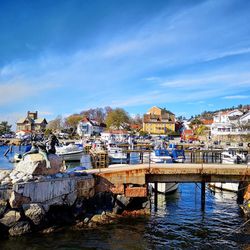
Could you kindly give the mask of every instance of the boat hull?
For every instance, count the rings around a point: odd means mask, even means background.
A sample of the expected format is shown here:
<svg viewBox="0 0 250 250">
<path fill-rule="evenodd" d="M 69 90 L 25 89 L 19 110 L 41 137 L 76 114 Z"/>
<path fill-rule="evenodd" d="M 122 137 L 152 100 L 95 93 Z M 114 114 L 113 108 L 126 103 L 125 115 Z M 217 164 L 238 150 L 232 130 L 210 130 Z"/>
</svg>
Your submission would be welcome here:
<svg viewBox="0 0 250 250">
<path fill-rule="evenodd" d="M 157 192 L 161 194 L 170 194 L 176 192 L 179 186 L 179 183 L 158 183 L 157 188 Z M 149 184 L 153 191 L 154 189 L 155 191 L 154 185 L 153 183 L 149 183 Z"/>
<path fill-rule="evenodd" d="M 78 151 L 78 152 L 62 153 L 58 153 L 59 156 L 62 157 L 63 160 L 66 161 L 80 161 L 80 160 L 84 153 L 84 151 Z"/>
<path fill-rule="evenodd" d="M 223 183 L 217 182 L 219 183 L 209 183 L 209 187 L 210 187 L 221 190 L 233 192 L 237 193 L 238 191 L 238 185 L 240 184 L 236 183 Z"/>
</svg>

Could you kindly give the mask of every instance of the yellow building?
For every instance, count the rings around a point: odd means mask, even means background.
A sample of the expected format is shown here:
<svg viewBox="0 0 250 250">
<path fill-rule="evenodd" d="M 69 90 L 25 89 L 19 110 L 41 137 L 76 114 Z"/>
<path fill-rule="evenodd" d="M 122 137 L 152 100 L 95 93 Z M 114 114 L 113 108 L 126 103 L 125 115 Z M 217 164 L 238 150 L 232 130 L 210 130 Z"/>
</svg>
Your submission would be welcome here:
<svg viewBox="0 0 250 250">
<path fill-rule="evenodd" d="M 154 106 L 144 115 L 143 120 L 143 131 L 148 133 L 151 134 L 168 134 L 170 130 L 171 131 L 175 131 L 175 115 L 171 112 L 165 109 L 164 109 Z"/>
</svg>

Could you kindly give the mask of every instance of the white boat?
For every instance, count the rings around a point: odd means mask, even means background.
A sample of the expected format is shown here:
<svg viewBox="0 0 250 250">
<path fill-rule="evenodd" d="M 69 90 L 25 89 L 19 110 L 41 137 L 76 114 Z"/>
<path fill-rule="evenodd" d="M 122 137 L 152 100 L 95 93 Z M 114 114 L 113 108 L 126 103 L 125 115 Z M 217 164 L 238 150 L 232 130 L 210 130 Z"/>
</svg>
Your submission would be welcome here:
<svg viewBox="0 0 250 250">
<path fill-rule="evenodd" d="M 239 153 L 238 154 L 237 149 L 229 148 L 227 150 L 222 152 L 221 155 L 222 163 L 225 164 L 235 164 L 242 163 L 246 162 L 246 157 L 243 153 Z"/>
<path fill-rule="evenodd" d="M 169 153 L 168 150 L 164 149 L 158 149 L 154 150 L 154 151 L 150 153 L 150 162 L 155 163 L 171 163 L 173 162 L 172 158 Z"/>
<path fill-rule="evenodd" d="M 222 190 L 233 192 L 236 192 L 237 194 L 238 190 L 239 183 L 223 183 L 217 182 L 215 183 L 209 183 L 208 187 L 209 185 L 209 187 L 217 189 Z"/>
<path fill-rule="evenodd" d="M 158 183 L 157 186 L 157 192 L 161 194 L 170 194 L 176 192 L 179 186 L 179 183 Z M 154 183 L 149 183 L 149 185 L 150 189 L 154 190 L 155 188 Z"/>
<path fill-rule="evenodd" d="M 120 148 L 117 146 L 110 146 L 109 144 L 108 149 L 108 153 L 109 161 L 111 164 L 118 163 L 122 164 L 123 163 L 127 163 L 127 157 L 126 153 L 123 152 L 122 148 Z"/>
<path fill-rule="evenodd" d="M 57 147 L 56 148 L 56 154 L 60 156 L 66 161 L 80 161 L 80 160 L 84 153 L 84 149 L 78 145 L 74 144 L 68 144 L 70 145 L 65 145 Z"/>
</svg>

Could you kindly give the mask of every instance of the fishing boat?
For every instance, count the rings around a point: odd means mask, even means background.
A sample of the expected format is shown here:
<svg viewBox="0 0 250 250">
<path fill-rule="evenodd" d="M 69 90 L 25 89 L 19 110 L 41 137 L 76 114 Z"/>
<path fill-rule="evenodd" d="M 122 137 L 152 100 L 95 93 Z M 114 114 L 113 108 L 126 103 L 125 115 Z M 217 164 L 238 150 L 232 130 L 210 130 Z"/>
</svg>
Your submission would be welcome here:
<svg viewBox="0 0 250 250">
<path fill-rule="evenodd" d="M 56 149 L 56 154 L 60 156 L 66 161 L 80 161 L 80 160 L 84 153 L 84 150 L 82 146 L 75 144 L 72 143 L 68 145 L 57 146 Z"/>
</svg>

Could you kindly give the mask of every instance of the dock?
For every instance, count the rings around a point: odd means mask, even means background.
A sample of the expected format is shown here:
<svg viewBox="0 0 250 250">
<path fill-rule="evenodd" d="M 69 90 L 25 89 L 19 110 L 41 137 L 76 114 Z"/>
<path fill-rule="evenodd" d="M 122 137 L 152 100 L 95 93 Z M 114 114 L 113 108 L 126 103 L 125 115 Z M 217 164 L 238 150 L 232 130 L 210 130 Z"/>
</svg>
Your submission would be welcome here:
<svg viewBox="0 0 250 250">
<path fill-rule="evenodd" d="M 123 194 L 130 197 L 144 196 L 148 195 L 148 183 L 154 183 L 156 188 L 155 197 L 157 197 L 157 184 L 160 183 L 174 182 L 181 183 L 201 183 L 201 206 L 203 211 L 205 208 L 205 184 L 211 182 L 240 182 L 246 185 L 250 182 L 250 165 L 242 165 L 236 164 L 232 165 L 220 164 L 199 164 L 186 163 L 182 164 L 135 164 L 137 165 L 121 164 L 113 165 L 108 168 L 91 169 L 86 171 L 89 174 L 93 174 L 96 178 L 98 183 L 103 183 L 102 185 L 108 191 L 119 194 Z"/>
</svg>

